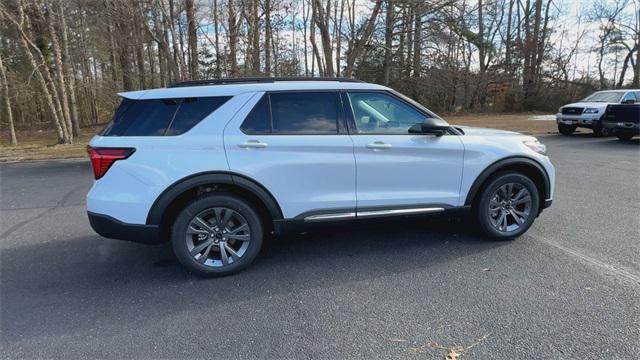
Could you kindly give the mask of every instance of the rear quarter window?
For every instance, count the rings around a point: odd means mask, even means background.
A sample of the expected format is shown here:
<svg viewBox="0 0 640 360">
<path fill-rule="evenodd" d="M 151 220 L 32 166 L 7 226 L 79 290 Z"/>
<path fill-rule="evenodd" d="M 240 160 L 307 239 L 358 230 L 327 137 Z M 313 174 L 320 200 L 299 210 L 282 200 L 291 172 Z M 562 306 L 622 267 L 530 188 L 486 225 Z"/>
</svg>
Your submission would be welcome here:
<svg viewBox="0 0 640 360">
<path fill-rule="evenodd" d="M 115 114 L 113 119 L 101 132 L 101 136 L 166 136 L 179 135 L 189 130 L 230 99 L 232 97 L 198 97 L 193 98 L 148 99 L 142 100 L 123 99 Z"/>
</svg>

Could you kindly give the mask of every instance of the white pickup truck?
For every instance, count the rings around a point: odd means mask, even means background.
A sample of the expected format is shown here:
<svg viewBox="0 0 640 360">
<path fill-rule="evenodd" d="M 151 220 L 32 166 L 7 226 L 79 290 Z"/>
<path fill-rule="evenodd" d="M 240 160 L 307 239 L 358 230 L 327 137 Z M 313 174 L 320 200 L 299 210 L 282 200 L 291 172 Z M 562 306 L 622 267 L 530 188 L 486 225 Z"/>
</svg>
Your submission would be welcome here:
<svg viewBox="0 0 640 360">
<path fill-rule="evenodd" d="M 623 90 L 615 90 L 599 91 L 578 102 L 565 105 L 559 108 L 556 118 L 559 132 L 565 135 L 572 135 L 578 127 L 588 128 L 593 130 L 596 136 L 609 136 L 608 129 L 602 126 L 602 120 L 608 104 L 632 104 L 640 102 L 640 89 L 625 89 Z"/>
</svg>

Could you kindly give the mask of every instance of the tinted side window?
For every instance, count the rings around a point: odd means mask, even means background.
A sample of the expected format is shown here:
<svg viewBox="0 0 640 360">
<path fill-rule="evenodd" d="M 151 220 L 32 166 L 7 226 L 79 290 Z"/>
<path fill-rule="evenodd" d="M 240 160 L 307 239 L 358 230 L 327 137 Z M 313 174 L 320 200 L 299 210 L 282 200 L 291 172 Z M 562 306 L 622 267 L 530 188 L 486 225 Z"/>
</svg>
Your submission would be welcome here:
<svg viewBox="0 0 640 360">
<path fill-rule="evenodd" d="M 338 122 L 340 107 L 339 101 L 336 93 L 326 92 L 300 92 L 298 93 L 275 93 L 270 95 L 272 120 L 272 132 L 275 134 L 303 134 L 307 135 L 318 134 L 338 134 Z"/>
<path fill-rule="evenodd" d="M 180 105 L 165 135 L 179 135 L 189 130 L 231 98 L 229 97 L 202 97 L 198 98 L 185 98 Z"/>
<path fill-rule="evenodd" d="M 141 100 L 123 99 L 110 124 L 106 126 L 100 135 L 107 136 L 150 136 L 179 135 L 189 130 L 199 122 L 226 102 L 231 97 L 202 97 L 198 98 L 154 99 Z"/>
<path fill-rule="evenodd" d="M 254 135 L 263 134 L 271 134 L 271 122 L 269 102 L 269 95 L 264 95 L 260 101 L 255 105 L 253 109 L 246 118 L 241 126 L 241 130 L 246 134 Z"/>
<path fill-rule="evenodd" d="M 162 136 L 173 118 L 173 116 L 178 107 L 178 103 L 173 99 L 161 99 L 135 100 L 125 99 L 121 104 L 114 117 L 112 123 L 105 128 L 102 135 L 107 136 Z"/>
</svg>

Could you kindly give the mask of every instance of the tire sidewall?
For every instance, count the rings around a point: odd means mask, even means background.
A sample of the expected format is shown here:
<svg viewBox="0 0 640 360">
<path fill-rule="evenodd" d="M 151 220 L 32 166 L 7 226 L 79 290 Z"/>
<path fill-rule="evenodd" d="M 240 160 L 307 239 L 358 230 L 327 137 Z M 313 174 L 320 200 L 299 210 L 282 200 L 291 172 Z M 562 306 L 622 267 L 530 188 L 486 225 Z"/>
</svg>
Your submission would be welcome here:
<svg viewBox="0 0 640 360">
<path fill-rule="evenodd" d="M 567 136 L 571 135 L 575 132 L 576 128 L 575 126 L 568 125 L 562 124 L 558 124 L 558 129 L 560 133 Z"/>
<path fill-rule="evenodd" d="M 232 274 L 242 270 L 252 263 L 260 251 L 263 241 L 263 228 L 258 214 L 253 207 L 238 197 L 231 194 L 224 194 L 220 193 L 203 196 L 192 201 L 181 211 L 174 222 L 171 235 L 171 239 L 173 250 L 177 258 L 189 271 L 198 275 L 208 277 L 223 276 Z M 214 207 L 225 207 L 235 210 L 245 218 L 249 226 L 251 237 L 249 245 L 243 256 L 237 261 L 224 267 L 218 268 L 208 266 L 198 263 L 190 254 L 186 242 L 186 231 L 190 222 L 196 215 L 205 210 Z"/>
<path fill-rule="evenodd" d="M 507 240 L 516 238 L 526 232 L 533 223 L 538 213 L 540 204 L 540 196 L 537 188 L 531 179 L 521 174 L 513 172 L 506 172 L 494 176 L 487 186 L 485 186 L 480 196 L 476 212 L 476 218 L 481 228 L 486 235 L 497 240 Z M 531 213 L 529 217 L 519 229 L 511 232 L 500 232 L 493 227 L 490 220 L 488 206 L 492 196 L 499 187 L 511 182 L 521 184 L 527 188 L 532 198 Z"/>
</svg>

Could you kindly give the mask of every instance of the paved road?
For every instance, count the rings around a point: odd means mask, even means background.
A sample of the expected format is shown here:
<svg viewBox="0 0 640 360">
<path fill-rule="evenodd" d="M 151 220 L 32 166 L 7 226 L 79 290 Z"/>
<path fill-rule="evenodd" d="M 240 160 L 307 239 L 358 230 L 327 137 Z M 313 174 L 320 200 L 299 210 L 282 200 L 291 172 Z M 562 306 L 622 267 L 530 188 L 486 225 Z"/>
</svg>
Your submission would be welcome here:
<svg viewBox="0 0 640 360">
<path fill-rule="evenodd" d="M 442 358 L 453 347 L 467 359 L 508 358 L 639 358 L 640 349 L 640 144 L 581 136 L 571 137 L 543 136 L 559 173 L 554 206 L 546 211 L 527 234 L 514 242 L 493 242 L 481 239 L 459 221 L 401 221 L 393 224 L 341 229 L 338 233 L 323 231 L 277 239 L 267 245 L 251 269 L 235 276 L 209 280 L 198 279 L 182 271 L 166 246 L 151 247 L 100 238 L 90 230 L 83 204 L 84 195 L 92 183 L 87 162 L 49 162 L 1 165 L 1 278 L 0 291 L 1 357 L 94 358 Z"/>
</svg>

